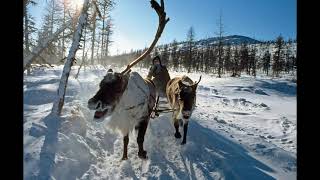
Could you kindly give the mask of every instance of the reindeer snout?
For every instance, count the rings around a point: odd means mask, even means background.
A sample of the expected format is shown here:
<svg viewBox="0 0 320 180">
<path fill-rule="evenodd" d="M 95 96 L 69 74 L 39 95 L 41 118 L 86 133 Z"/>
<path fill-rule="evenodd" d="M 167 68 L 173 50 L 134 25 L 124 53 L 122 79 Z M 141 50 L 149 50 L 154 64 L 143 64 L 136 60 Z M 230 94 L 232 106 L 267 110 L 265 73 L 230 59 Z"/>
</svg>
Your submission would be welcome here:
<svg viewBox="0 0 320 180">
<path fill-rule="evenodd" d="M 191 114 L 191 111 L 182 111 L 182 115 L 184 119 L 186 119 L 190 118 Z"/>
</svg>

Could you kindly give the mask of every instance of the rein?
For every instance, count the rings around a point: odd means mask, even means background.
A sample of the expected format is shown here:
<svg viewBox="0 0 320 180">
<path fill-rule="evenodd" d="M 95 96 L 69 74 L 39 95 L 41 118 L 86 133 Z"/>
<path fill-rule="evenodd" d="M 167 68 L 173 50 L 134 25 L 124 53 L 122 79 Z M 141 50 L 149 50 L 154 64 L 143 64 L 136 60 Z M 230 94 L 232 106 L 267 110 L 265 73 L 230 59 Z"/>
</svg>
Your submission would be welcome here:
<svg viewBox="0 0 320 180">
<path fill-rule="evenodd" d="M 150 117 L 153 119 L 159 116 L 159 112 L 164 113 L 171 112 L 175 111 L 175 109 L 167 108 L 162 109 L 158 109 L 159 100 L 159 96 L 158 94 L 155 106 L 152 110 Z"/>
</svg>

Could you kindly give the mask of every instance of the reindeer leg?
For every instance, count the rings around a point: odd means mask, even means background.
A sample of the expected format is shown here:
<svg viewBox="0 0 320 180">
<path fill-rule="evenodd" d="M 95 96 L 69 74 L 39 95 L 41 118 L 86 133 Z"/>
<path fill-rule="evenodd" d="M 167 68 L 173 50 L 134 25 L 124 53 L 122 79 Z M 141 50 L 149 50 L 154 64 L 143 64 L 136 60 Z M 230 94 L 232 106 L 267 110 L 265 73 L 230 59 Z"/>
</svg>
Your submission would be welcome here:
<svg viewBox="0 0 320 180">
<path fill-rule="evenodd" d="M 140 157 L 138 158 L 147 159 L 147 154 L 146 156 L 147 152 L 143 149 L 144 138 L 148 124 L 149 119 L 147 117 L 146 119 L 140 122 L 138 128 L 138 134 L 137 141 L 139 149 L 138 155 Z"/>
<path fill-rule="evenodd" d="M 188 122 L 185 122 L 184 125 L 184 131 L 183 140 L 181 144 L 182 145 L 186 144 L 186 139 L 188 127 Z"/>
<path fill-rule="evenodd" d="M 122 160 L 127 160 L 128 159 L 127 154 L 127 149 L 129 141 L 129 136 L 128 133 L 125 137 L 124 135 L 123 141 L 124 145 L 123 154 Z"/>
<path fill-rule="evenodd" d="M 178 114 L 179 113 L 175 111 L 173 114 L 173 119 L 175 130 L 176 131 L 174 135 L 176 139 L 177 138 L 181 138 L 181 135 L 179 131 L 179 122 L 177 118 Z"/>
</svg>

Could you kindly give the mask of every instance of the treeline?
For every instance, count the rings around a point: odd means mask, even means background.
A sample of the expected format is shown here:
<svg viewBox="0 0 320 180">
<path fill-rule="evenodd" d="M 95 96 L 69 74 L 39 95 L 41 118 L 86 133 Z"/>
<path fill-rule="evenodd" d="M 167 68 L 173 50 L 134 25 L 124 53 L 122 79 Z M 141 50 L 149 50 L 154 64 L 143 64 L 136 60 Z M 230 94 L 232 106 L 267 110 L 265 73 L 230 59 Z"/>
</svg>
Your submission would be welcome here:
<svg viewBox="0 0 320 180">
<path fill-rule="evenodd" d="M 275 41 L 268 41 L 257 44 L 253 44 L 243 43 L 239 45 L 233 45 L 224 43 L 224 41 L 218 41 L 215 43 L 209 43 L 199 46 L 195 42 L 192 28 L 188 33 L 187 40 L 183 43 L 179 43 L 175 40 L 171 43 L 156 47 L 151 56 L 149 56 L 143 61 L 139 63 L 140 66 L 147 68 L 152 64 L 152 57 L 158 55 L 161 57 L 162 63 L 172 70 L 180 71 L 209 73 L 216 74 L 220 77 L 225 74 L 235 77 L 235 76 L 239 76 L 243 73 L 254 76 L 256 76 L 258 70 L 259 71 L 269 75 L 277 77 L 282 73 L 296 72 L 296 42 L 292 40 L 284 41 L 282 36 L 277 37 Z M 114 57 L 120 60 L 130 56 L 132 58 L 137 57 L 146 50 L 138 50 L 129 53 Z"/>
</svg>

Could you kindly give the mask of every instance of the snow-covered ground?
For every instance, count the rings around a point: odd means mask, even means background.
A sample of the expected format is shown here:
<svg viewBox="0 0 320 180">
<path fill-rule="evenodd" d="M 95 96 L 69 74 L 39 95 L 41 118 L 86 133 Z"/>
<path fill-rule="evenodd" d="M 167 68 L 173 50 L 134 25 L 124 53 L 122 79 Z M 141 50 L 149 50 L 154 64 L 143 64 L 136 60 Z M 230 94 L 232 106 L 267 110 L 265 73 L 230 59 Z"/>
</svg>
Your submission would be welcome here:
<svg viewBox="0 0 320 180">
<path fill-rule="evenodd" d="M 246 75 L 239 78 L 226 77 L 218 78 L 214 75 L 202 74 L 202 78 L 197 91 L 197 106 L 191 118 L 186 145 L 180 146 L 181 139 L 174 139 L 174 128 L 171 122 L 171 113 L 161 114 L 159 118 L 151 119 L 146 134 L 144 147 L 148 153 L 149 160 L 140 160 L 137 155 L 138 150 L 135 131 L 131 134 L 128 150 L 128 160 L 120 161 L 123 149 L 122 136 L 116 132 L 113 132 L 105 125 L 106 121 L 99 123 L 93 121 L 93 113 L 87 109 L 87 101 L 97 90 L 102 77 L 106 74 L 106 69 L 99 67 L 92 67 L 81 70 L 78 80 L 74 79 L 78 67 L 72 67 L 63 110 L 61 127 L 58 134 L 57 148 L 54 152 L 55 156 L 52 177 L 58 180 L 87 179 L 228 179 L 257 179 L 295 179 L 296 173 L 296 84 L 289 78 L 272 79 L 269 77 L 259 76 L 255 78 Z M 43 120 L 51 111 L 53 99 L 55 98 L 62 70 L 62 66 L 51 68 L 38 68 L 29 75 L 24 75 L 24 180 L 33 179 L 39 172 L 39 155 L 45 138 L 42 132 L 45 127 Z M 190 74 L 170 71 L 171 77 L 186 74 L 196 82 L 201 74 L 194 73 Z M 148 70 L 137 68 L 132 70 L 139 72 L 144 78 Z"/>
</svg>

